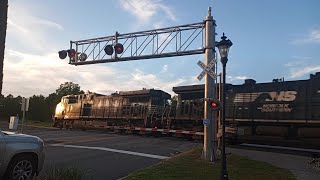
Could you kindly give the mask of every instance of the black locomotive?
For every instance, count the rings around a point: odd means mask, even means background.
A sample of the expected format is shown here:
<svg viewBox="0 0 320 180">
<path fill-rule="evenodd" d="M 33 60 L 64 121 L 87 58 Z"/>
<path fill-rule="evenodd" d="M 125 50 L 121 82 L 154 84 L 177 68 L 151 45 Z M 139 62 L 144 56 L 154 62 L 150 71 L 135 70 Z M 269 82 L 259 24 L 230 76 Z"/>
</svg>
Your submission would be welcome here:
<svg viewBox="0 0 320 180">
<path fill-rule="evenodd" d="M 228 125 L 237 128 L 237 135 L 243 137 L 257 137 L 270 136 L 278 138 L 291 139 L 310 139 L 315 140 L 320 139 L 320 71 L 314 75 L 311 74 L 309 80 L 285 81 L 276 79 L 268 83 L 257 83 L 252 79 L 247 79 L 244 84 L 240 85 L 227 84 L 226 111 L 226 120 Z M 148 89 L 115 93 L 107 96 L 98 94 L 93 94 L 71 95 L 63 97 L 61 101 L 57 106 L 55 116 L 54 114 L 55 125 L 60 126 L 64 124 L 72 125 L 73 121 L 102 121 L 106 123 L 110 126 L 145 127 L 197 131 L 203 131 L 203 104 L 201 100 L 204 96 L 204 85 L 193 85 L 191 86 L 185 86 L 173 87 L 173 91 L 177 94 L 177 103 L 169 105 L 168 101 L 171 97 L 170 94 L 160 90 Z M 219 95 L 219 83 L 217 85 L 215 94 Z M 220 113 L 216 112 L 217 118 Z"/>
<path fill-rule="evenodd" d="M 257 83 L 252 79 L 247 79 L 243 85 L 237 85 L 227 84 L 226 111 L 226 124 L 232 127 L 237 127 L 237 135 L 245 139 L 249 139 L 267 137 L 273 137 L 270 139 L 295 140 L 304 140 L 304 144 L 315 144 L 316 140 L 319 144 L 320 134 L 320 71 L 314 75 L 312 73 L 309 80 L 285 81 L 281 79 L 275 79 L 271 82 L 267 83 Z M 204 97 L 204 85 L 195 85 L 191 86 L 182 86 L 173 88 L 174 92 L 178 94 L 178 104 L 175 121 L 178 121 L 177 124 L 194 124 L 203 118 L 203 108 L 197 107 L 198 100 Z M 219 85 L 217 83 L 216 94 L 219 94 Z"/>
</svg>

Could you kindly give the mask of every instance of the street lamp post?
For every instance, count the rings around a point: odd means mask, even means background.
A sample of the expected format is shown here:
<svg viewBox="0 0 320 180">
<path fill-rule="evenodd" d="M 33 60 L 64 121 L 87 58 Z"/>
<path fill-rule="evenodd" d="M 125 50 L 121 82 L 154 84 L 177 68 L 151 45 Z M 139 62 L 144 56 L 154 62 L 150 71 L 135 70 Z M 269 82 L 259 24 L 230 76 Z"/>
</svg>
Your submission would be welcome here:
<svg viewBox="0 0 320 180">
<path fill-rule="evenodd" d="M 227 38 L 223 32 L 223 36 L 221 37 L 221 41 L 216 44 L 216 47 L 218 47 L 221 59 L 221 62 L 223 66 L 223 77 L 222 96 L 222 110 L 221 114 L 222 124 L 222 163 L 221 176 L 221 180 L 229 180 L 227 168 L 226 156 L 225 147 L 225 117 L 226 97 L 226 65 L 228 60 L 228 56 L 229 48 L 234 44 L 229 40 L 227 40 Z"/>
</svg>

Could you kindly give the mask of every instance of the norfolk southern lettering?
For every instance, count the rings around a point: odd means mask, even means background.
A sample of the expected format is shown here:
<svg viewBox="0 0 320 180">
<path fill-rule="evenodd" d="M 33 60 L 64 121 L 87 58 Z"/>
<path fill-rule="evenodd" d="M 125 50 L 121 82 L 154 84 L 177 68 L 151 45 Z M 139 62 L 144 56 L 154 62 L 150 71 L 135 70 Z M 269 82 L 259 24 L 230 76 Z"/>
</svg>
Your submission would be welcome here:
<svg viewBox="0 0 320 180">
<path fill-rule="evenodd" d="M 291 102 L 295 100 L 298 93 L 295 91 L 282 91 L 278 92 L 272 91 L 274 92 L 268 92 L 248 93 L 236 93 L 233 103 L 249 103 L 251 102 L 264 103 L 256 108 L 262 112 L 267 112 L 265 113 L 272 112 L 291 112 L 293 108 L 289 107 L 289 103 L 279 104 L 281 102 Z M 275 103 L 270 103 L 272 102 L 277 102 Z"/>
<path fill-rule="evenodd" d="M 238 93 L 236 94 L 233 102 L 238 103 L 249 102 L 253 102 L 262 98 L 262 101 L 294 101 L 296 98 L 297 92 L 295 91 L 281 91 L 279 92 L 264 92 L 246 93 Z"/>
</svg>

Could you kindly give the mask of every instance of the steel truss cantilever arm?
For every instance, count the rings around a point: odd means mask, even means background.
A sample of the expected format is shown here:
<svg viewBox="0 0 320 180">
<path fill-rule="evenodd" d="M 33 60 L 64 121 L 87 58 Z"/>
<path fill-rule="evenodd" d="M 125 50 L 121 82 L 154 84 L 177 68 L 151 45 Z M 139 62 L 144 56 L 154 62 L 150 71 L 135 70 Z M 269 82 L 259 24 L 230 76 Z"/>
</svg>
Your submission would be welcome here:
<svg viewBox="0 0 320 180">
<path fill-rule="evenodd" d="M 75 49 L 78 55 L 85 54 L 88 58 L 84 61 L 80 61 L 81 59 L 77 56 L 69 61 L 69 64 L 76 65 L 81 65 L 103 63 L 147 59 L 180 56 L 197 54 L 201 54 L 205 52 L 205 22 L 199 22 L 201 23 L 196 23 L 178 26 L 150 30 L 123 34 L 116 33 L 116 35 L 82 40 L 74 41 L 70 41 L 70 48 Z M 113 45 L 117 42 L 122 44 L 124 48 L 123 52 L 115 56 L 114 54 L 109 56 L 104 52 L 104 48 L 108 45 Z"/>
</svg>

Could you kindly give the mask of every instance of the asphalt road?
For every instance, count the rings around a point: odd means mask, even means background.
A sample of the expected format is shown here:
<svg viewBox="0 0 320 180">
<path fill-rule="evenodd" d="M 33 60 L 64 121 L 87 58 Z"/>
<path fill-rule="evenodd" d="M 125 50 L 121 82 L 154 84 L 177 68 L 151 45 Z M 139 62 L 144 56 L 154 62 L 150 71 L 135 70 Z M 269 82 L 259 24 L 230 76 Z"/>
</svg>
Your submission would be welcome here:
<svg viewBox="0 0 320 180">
<path fill-rule="evenodd" d="M 77 167 L 87 171 L 89 175 L 98 180 L 112 180 L 121 178 L 127 175 L 131 172 L 153 165 L 163 160 L 181 152 L 186 151 L 201 144 L 196 142 L 172 138 L 161 138 L 132 135 L 124 135 L 93 131 L 68 130 L 36 128 L 32 127 L 25 127 L 23 133 L 37 136 L 44 140 L 46 157 L 45 161 L 44 168 L 40 175 L 44 173 L 49 169 L 53 167 Z M 7 125 L 1 123 L 0 128 L 2 130 L 7 130 Z"/>
<path fill-rule="evenodd" d="M 52 128 L 43 128 L 25 127 L 23 133 L 37 136 L 43 139 L 45 143 L 45 148 L 46 156 L 44 168 L 40 175 L 44 173 L 53 166 L 58 167 L 77 167 L 87 171 L 89 175 L 93 176 L 96 180 L 108 180 L 119 179 L 134 171 L 153 165 L 172 156 L 197 146 L 202 146 L 202 143 L 180 139 L 160 137 L 161 138 L 132 135 L 123 135 L 112 133 L 93 131 L 67 130 L 63 130 Z M 261 147 L 256 145 L 250 146 L 244 144 L 235 148 L 227 147 L 227 152 L 249 157 L 248 158 L 267 162 L 276 166 L 290 170 L 300 180 L 308 179 L 313 180 L 318 180 L 320 176 L 319 172 L 313 170 L 307 167 L 310 158 L 305 155 L 310 154 L 308 149 L 301 150 L 293 149 L 288 149 L 284 150 L 283 147 L 273 147 L 265 146 Z M 7 130 L 8 124 L 0 123 L 0 130 Z M 317 152 L 320 150 L 312 150 Z"/>
</svg>

